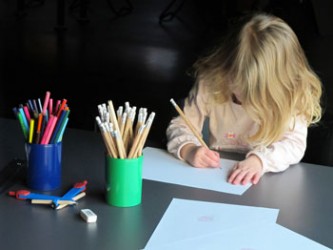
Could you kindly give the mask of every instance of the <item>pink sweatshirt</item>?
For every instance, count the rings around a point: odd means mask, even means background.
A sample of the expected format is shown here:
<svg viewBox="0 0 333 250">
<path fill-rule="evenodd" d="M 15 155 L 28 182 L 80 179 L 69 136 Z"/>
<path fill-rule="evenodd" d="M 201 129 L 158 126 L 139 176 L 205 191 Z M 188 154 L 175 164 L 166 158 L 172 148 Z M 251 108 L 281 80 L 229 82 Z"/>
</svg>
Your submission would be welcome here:
<svg viewBox="0 0 333 250">
<path fill-rule="evenodd" d="M 183 110 L 185 115 L 198 131 L 202 131 L 205 119 L 209 117 L 209 125 L 208 146 L 212 149 L 218 151 L 227 151 L 245 153 L 247 158 L 251 154 L 257 155 L 261 160 L 263 164 L 263 173 L 268 172 L 278 172 L 286 170 L 290 165 L 300 162 L 304 154 L 306 147 L 307 125 L 304 119 L 297 117 L 293 130 L 288 130 L 279 141 L 273 143 L 267 147 L 249 145 L 243 138 L 248 136 L 254 134 L 258 127 L 254 121 L 249 117 L 242 106 L 231 101 L 221 104 L 210 105 L 207 101 L 209 97 L 204 85 L 199 84 L 197 89 L 193 89 L 186 100 Z M 189 143 L 194 143 L 199 146 L 200 143 L 187 126 L 182 117 L 178 116 L 172 119 L 166 131 L 168 140 L 167 147 L 168 151 L 176 157 L 183 160 L 180 156 L 180 149 L 185 145 Z M 189 105 L 188 98 L 196 98 Z M 197 96 L 193 91 L 198 91 Z"/>
</svg>

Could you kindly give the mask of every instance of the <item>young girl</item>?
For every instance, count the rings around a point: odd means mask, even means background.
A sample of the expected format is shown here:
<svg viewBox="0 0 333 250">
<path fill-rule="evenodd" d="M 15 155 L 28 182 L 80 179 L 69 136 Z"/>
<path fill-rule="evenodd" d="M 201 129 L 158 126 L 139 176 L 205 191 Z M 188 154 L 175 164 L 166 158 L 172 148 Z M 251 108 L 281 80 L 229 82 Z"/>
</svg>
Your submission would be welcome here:
<svg viewBox="0 0 333 250">
<path fill-rule="evenodd" d="M 290 165 L 300 162 L 304 154 L 306 147 L 307 130 L 310 125 L 319 121 L 321 117 L 320 99 L 322 94 L 321 81 L 311 68 L 296 36 L 292 29 L 281 19 L 268 14 L 260 13 L 248 18 L 241 25 L 228 35 L 220 47 L 207 56 L 199 59 L 194 65 L 196 82 L 185 101 L 183 111 L 197 131 L 202 131 L 205 119 L 209 118 L 209 148 L 202 146 L 180 116 L 173 118 L 166 131 L 168 141 L 167 146 L 168 151 L 180 159 L 186 161 L 191 165 L 199 168 L 218 167 L 220 160 L 218 151 L 230 151 L 244 153 L 245 159 L 235 164 L 228 178 L 228 182 L 235 184 L 257 183 L 265 172 L 277 172 L 286 170 Z"/>
</svg>

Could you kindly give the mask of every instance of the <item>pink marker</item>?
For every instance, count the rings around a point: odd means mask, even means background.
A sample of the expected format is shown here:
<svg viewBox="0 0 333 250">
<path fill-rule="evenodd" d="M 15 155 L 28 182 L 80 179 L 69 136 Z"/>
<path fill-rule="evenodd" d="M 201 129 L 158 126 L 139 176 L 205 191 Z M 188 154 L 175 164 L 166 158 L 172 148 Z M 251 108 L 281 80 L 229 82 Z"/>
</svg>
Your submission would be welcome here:
<svg viewBox="0 0 333 250">
<path fill-rule="evenodd" d="M 53 100 L 51 97 L 49 100 L 49 106 L 48 104 L 49 108 L 49 113 L 50 115 L 53 114 Z"/>
<path fill-rule="evenodd" d="M 49 144 L 50 140 L 56 124 L 57 120 L 57 116 L 54 116 L 52 115 L 53 118 L 50 125 L 50 128 L 47 134 L 46 133 L 45 144 Z"/>
<path fill-rule="evenodd" d="M 57 100 L 56 105 L 54 112 L 55 116 L 58 112 L 59 108 L 60 108 L 61 100 Z"/>
<path fill-rule="evenodd" d="M 31 119 L 29 111 L 28 106 L 24 105 L 26 106 L 23 106 L 23 110 L 27 120 L 30 125 L 30 119 Z"/>
<path fill-rule="evenodd" d="M 42 111 L 43 115 L 47 115 L 46 112 L 48 104 L 50 97 L 50 93 L 51 95 L 50 91 L 47 91 L 45 95 L 45 97 Z"/>
<path fill-rule="evenodd" d="M 47 121 L 46 127 L 41 140 L 40 144 L 48 144 L 50 138 L 54 128 L 57 118 L 56 116 L 52 115 L 51 114 L 48 123 Z"/>
</svg>

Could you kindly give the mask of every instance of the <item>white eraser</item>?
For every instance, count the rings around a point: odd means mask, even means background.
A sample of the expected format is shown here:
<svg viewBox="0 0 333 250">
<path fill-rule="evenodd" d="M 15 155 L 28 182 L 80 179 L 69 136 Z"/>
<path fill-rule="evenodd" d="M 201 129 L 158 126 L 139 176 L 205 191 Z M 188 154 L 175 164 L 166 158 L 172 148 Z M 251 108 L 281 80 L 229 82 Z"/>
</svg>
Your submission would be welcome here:
<svg viewBox="0 0 333 250">
<path fill-rule="evenodd" d="M 81 209 L 80 212 L 80 216 L 88 223 L 92 223 L 97 221 L 97 216 L 92 210 L 88 209 Z"/>
</svg>

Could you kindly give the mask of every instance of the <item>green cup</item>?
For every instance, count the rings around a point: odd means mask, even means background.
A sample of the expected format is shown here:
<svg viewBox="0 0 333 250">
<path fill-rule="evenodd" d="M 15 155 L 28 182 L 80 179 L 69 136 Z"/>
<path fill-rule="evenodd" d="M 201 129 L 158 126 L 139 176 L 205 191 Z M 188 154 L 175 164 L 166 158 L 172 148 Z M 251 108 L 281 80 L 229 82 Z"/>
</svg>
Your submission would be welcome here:
<svg viewBox="0 0 333 250">
<path fill-rule="evenodd" d="M 109 205 L 120 207 L 128 207 L 135 206 L 141 203 L 142 193 L 142 168 L 143 156 L 136 158 L 125 159 L 113 158 L 109 156 L 106 156 L 106 166 L 105 170 L 106 182 L 106 200 Z"/>
</svg>

